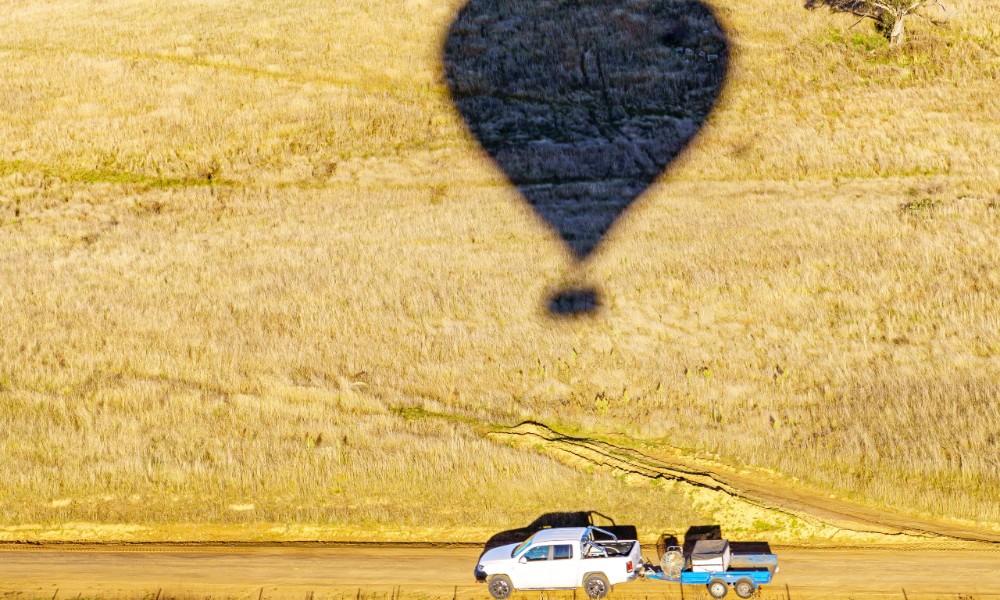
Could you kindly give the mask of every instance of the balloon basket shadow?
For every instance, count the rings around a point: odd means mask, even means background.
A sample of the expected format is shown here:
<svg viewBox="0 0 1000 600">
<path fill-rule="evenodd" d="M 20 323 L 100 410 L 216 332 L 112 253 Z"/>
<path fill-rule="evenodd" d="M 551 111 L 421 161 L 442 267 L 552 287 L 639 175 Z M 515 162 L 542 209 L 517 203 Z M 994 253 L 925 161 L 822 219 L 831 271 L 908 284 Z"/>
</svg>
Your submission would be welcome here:
<svg viewBox="0 0 1000 600">
<path fill-rule="evenodd" d="M 600 293 L 597 289 L 589 287 L 571 288 L 556 291 L 548 300 L 547 307 L 550 314 L 555 317 L 562 318 L 582 317 L 593 315 L 599 312 L 602 306 Z"/>
</svg>

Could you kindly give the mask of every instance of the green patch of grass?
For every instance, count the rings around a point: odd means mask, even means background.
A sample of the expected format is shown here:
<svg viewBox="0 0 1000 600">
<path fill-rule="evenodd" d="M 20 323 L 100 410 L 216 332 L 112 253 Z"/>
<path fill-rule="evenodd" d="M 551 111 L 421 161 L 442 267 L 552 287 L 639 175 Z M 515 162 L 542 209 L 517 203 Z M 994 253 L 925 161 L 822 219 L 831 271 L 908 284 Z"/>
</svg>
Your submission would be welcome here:
<svg viewBox="0 0 1000 600">
<path fill-rule="evenodd" d="M 210 186 L 215 185 L 232 185 L 233 182 L 215 177 L 156 177 L 134 172 L 109 169 L 82 169 L 60 170 L 49 165 L 18 160 L 19 161 L 0 161 L 0 176 L 8 176 L 20 173 L 35 173 L 70 183 L 126 185 L 140 186 L 149 189 L 166 189 Z"/>
<path fill-rule="evenodd" d="M 107 170 L 81 170 L 62 174 L 60 178 L 75 182 L 90 184 L 105 183 L 119 185 L 137 185 L 154 189 L 164 189 L 194 187 L 202 187 L 228 183 L 214 178 L 174 178 L 152 177 L 136 173 Z"/>
<path fill-rule="evenodd" d="M 396 406 L 391 409 L 392 413 L 397 415 L 408 421 L 415 421 L 437 419 L 455 423 L 460 423 L 470 426 L 475 430 L 481 430 L 484 424 L 476 419 L 456 414 L 438 412 L 415 406 Z"/>
<path fill-rule="evenodd" d="M 874 52 L 884 48 L 888 48 L 889 42 L 885 37 L 874 31 L 869 33 L 855 33 L 850 37 L 849 42 L 854 48 L 868 52 Z"/>
<path fill-rule="evenodd" d="M 758 519 L 753 522 L 752 526 L 752 530 L 757 533 L 763 533 L 775 531 L 780 528 L 775 524 Z"/>
<path fill-rule="evenodd" d="M 871 52 L 889 47 L 889 42 L 883 35 L 869 28 L 869 31 L 845 31 L 835 28 L 830 28 L 824 31 L 820 40 L 820 44 L 826 46 L 850 46 L 856 49 Z"/>
<path fill-rule="evenodd" d="M 929 197 L 924 197 L 918 199 L 900 204 L 900 212 L 905 215 L 925 215 L 932 212 L 937 209 L 942 205 L 941 201 L 937 199 Z"/>
</svg>

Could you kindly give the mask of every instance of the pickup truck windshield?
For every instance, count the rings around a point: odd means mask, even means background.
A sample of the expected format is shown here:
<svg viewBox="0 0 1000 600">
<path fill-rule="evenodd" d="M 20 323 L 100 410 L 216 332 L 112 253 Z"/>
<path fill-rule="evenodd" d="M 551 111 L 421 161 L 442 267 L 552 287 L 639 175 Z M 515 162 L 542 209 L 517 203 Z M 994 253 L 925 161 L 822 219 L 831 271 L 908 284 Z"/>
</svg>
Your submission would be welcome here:
<svg viewBox="0 0 1000 600">
<path fill-rule="evenodd" d="M 516 556 L 526 547 L 530 544 L 534 536 L 532 536 L 520 544 L 516 547 L 514 549 L 511 554 L 512 558 Z"/>
</svg>

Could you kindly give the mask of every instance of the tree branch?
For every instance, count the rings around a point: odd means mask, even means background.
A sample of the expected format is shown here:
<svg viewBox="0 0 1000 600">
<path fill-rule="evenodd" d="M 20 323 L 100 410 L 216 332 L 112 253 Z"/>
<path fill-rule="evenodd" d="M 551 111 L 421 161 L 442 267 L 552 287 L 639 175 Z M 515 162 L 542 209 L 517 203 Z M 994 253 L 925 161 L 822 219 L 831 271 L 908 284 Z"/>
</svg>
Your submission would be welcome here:
<svg viewBox="0 0 1000 600">
<path fill-rule="evenodd" d="M 863 16 L 860 18 L 853 24 L 846 30 L 849 31 L 864 21 L 866 17 Z"/>
<path fill-rule="evenodd" d="M 942 0 L 934 0 L 934 4 L 940 8 L 944 13 L 950 16 L 953 14 L 947 7 L 943 2 Z"/>
<path fill-rule="evenodd" d="M 891 14 L 896 14 L 899 9 L 883 3 L 877 0 L 871 0 L 870 3 L 871 5 Z"/>
<path fill-rule="evenodd" d="M 852 2 L 850 3 L 841 3 L 830 7 L 842 12 L 846 12 L 858 17 L 863 20 L 867 18 L 877 20 L 881 16 L 871 11 L 870 7 L 866 7 L 865 12 L 856 7 L 857 3 Z"/>
<path fill-rule="evenodd" d="M 915 11 L 920 8 L 931 2 L 942 10 L 946 15 L 951 16 L 951 12 L 947 8 L 941 0 L 917 0 L 910 8 L 905 9 L 904 16 L 912 13 L 922 18 L 935 25 L 940 26 L 947 22 L 944 20 L 934 19 L 934 18 Z"/>
<path fill-rule="evenodd" d="M 811 11 L 824 6 L 834 13 L 848 13 L 859 19 L 847 29 L 851 30 L 865 19 L 870 19 L 879 23 L 886 33 L 891 27 L 894 33 L 898 30 L 902 31 L 902 20 L 911 14 L 921 17 L 936 25 L 943 25 L 948 21 L 936 19 L 923 13 L 921 9 L 930 5 L 936 6 L 948 16 L 955 14 L 946 5 L 944 0 L 804 0 L 804 6 Z"/>
</svg>

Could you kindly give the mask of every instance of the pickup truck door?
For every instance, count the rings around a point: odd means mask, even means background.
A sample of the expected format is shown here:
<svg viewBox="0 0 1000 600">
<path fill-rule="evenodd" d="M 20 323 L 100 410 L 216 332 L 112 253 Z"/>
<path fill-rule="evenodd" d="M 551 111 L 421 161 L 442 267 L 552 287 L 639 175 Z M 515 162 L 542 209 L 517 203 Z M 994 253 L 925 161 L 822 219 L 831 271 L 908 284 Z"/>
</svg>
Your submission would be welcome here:
<svg viewBox="0 0 1000 600">
<path fill-rule="evenodd" d="M 566 589 L 579 587 L 580 582 L 578 546 L 572 544 L 534 545 L 522 555 L 517 564 L 512 581 L 516 589 L 547 589 L 562 588 Z"/>
<path fill-rule="evenodd" d="M 580 586 L 581 582 L 579 547 L 579 543 L 575 544 L 553 544 L 551 555 L 551 579 L 554 587 L 565 588 L 575 588 Z"/>
<path fill-rule="evenodd" d="M 514 587 L 518 589 L 544 589 L 556 587 L 552 582 L 550 571 L 551 561 L 550 562 L 551 545 L 537 545 L 529 548 L 520 556 L 511 576 Z"/>
</svg>

